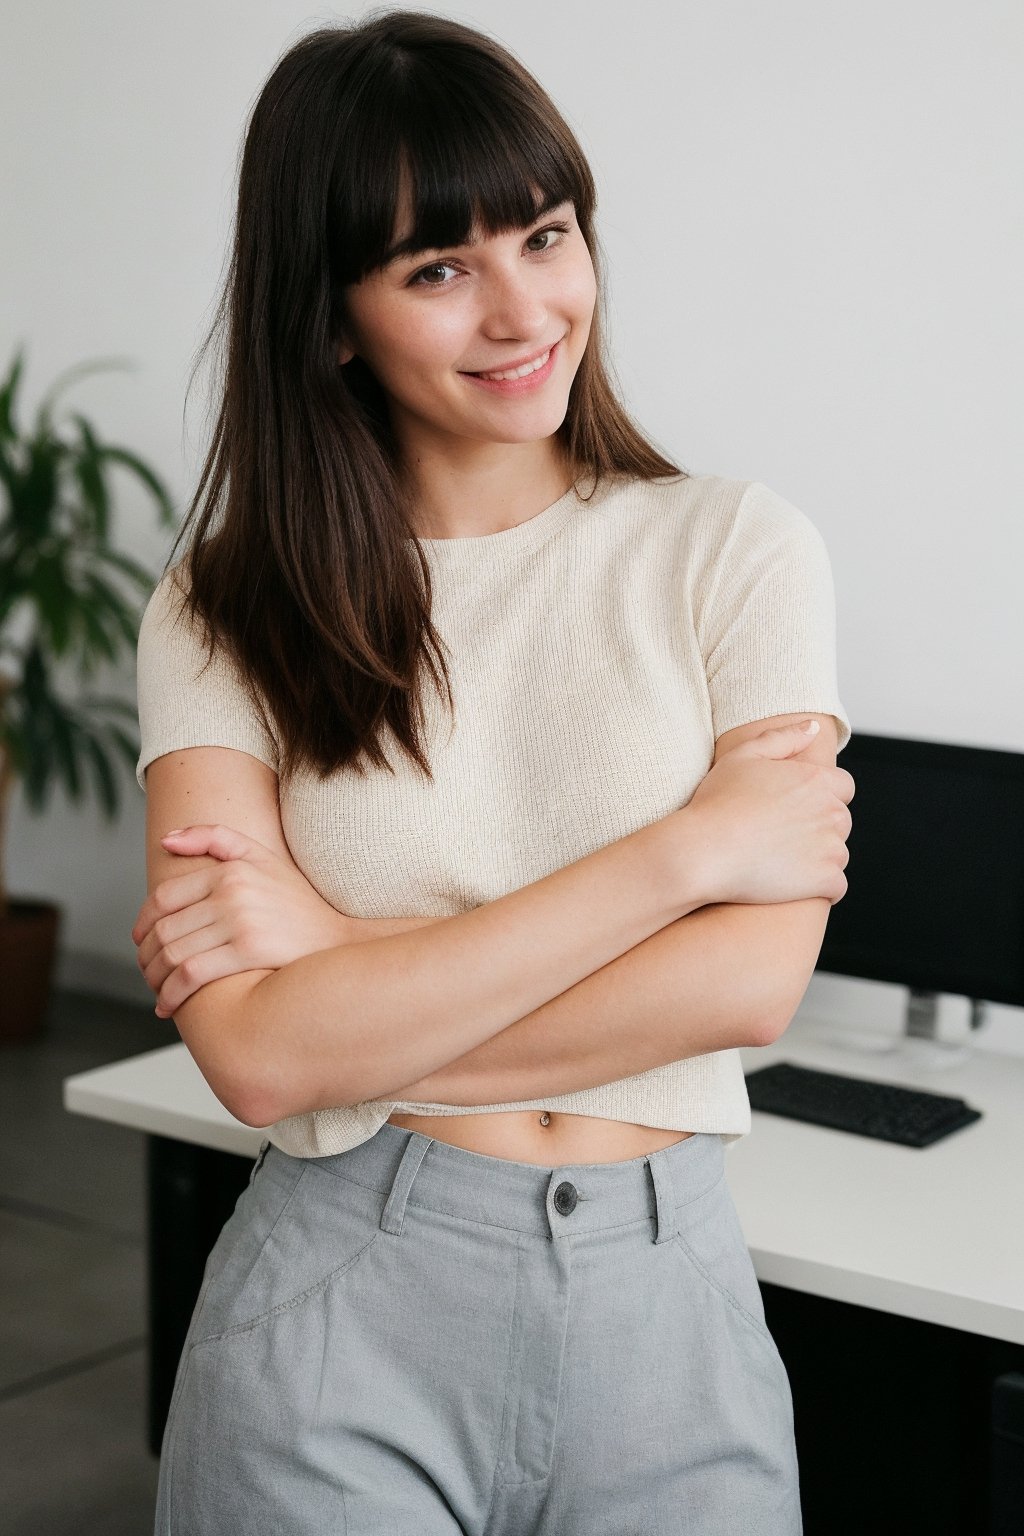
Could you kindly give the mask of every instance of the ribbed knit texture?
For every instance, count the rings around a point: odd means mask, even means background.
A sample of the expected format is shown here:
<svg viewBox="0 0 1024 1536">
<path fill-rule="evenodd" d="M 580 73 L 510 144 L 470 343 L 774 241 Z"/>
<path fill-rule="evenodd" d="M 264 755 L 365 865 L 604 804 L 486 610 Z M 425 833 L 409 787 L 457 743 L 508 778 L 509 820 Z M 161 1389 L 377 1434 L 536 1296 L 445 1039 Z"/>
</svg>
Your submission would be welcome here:
<svg viewBox="0 0 1024 1536">
<path fill-rule="evenodd" d="M 449 647 L 455 723 L 432 687 L 426 689 L 427 747 L 435 781 L 427 781 L 386 733 L 383 743 L 396 772 L 338 773 L 323 783 L 306 771 L 281 788 L 282 827 L 295 862 L 325 899 L 354 918 L 454 915 L 517 890 L 686 805 L 712 765 L 716 737 L 736 726 L 789 712 L 830 713 L 838 720 L 840 749 L 852 733 L 837 691 L 834 591 L 825 541 L 807 516 L 764 485 L 709 475 L 648 482 L 618 477 L 602 484 L 588 501 L 572 492 L 513 529 L 478 537 L 422 540 L 434 582 L 433 622 Z M 728 1144 L 750 1131 L 750 1110 L 738 1050 L 723 1050 L 669 1064 L 599 1087 L 544 1098 L 476 1106 L 377 1100 L 289 1117 L 268 1130 L 269 1139 L 293 1156 L 337 1154 L 369 1138 L 395 1110 L 441 1115 L 537 1108 L 718 1135 Z M 206 650 L 168 606 L 170 571 L 144 611 L 138 646 L 139 784 L 154 757 L 198 744 L 238 748 L 278 769 L 277 744 L 245 698 L 234 663 L 220 650 L 200 677 Z"/>
</svg>

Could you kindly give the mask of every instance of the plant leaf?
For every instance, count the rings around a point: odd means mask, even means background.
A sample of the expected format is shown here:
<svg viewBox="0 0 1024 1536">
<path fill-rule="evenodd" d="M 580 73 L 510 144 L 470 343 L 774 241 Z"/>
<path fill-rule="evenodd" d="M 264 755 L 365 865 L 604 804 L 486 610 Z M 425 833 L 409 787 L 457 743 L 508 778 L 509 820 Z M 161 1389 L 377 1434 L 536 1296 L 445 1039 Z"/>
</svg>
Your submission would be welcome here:
<svg viewBox="0 0 1024 1536">
<path fill-rule="evenodd" d="M 109 547 L 98 548 L 93 552 L 96 560 L 112 565 L 136 582 L 148 600 L 155 586 L 154 580 L 151 574 L 129 556 Z"/>
<path fill-rule="evenodd" d="M 15 399 L 24 365 L 24 348 L 22 344 L 16 351 L 7 377 L 0 388 L 0 441 L 16 440 L 17 434 L 14 418 Z"/>
<path fill-rule="evenodd" d="M 33 811 L 45 808 L 53 783 L 63 781 L 72 800 L 93 787 L 107 815 L 116 813 L 119 785 L 114 769 L 122 755 L 133 771 L 141 747 L 131 738 L 138 725 L 136 704 L 121 696 L 73 694 L 73 702 L 54 691 L 49 664 L 69 652 L 88 682 L 98 664 L 117 661 L 126 644 L 135 652 L 141 619 L 135 600 L 148 599 L 161 579 L 108 543 L 114 498 L 107 472 L 115 465 L 128 469 L 154 498 L 161 524 L 176 528 L 174 505 L 162 478 L 139 457 L 122 446 L 102 443 L 92 423 L 79 411 L 68 413 L 73 429 L 62 437 L 53 425 L 54 401 L 76 380 L 107 369 L 135 369 L 130 359 L 110 358 L 78 363 L 57 377 L 38 408 L 34 427 L 28 432 L 17 426 L 15 404 L 25 365 L 25 348 L 19 347 L 0 386 L 0 495 L 0 650 L 13 656 L 16 667 L 0 709 L 0 737 Z M 100 711 L 107 717 L 94 722 L 89 711 Z M 133 596 L 120 590 L 127 582 Z"/>
<path fill-rule="evenodd" d="M 90 570 L 85 573 L 85 582 L 96 600 L 93 611 L 99 613 L 106 609 L 105 616 L 117 625 L 130 647 L 136 647 L 138 639 L 138 632 L 133 613 L 120 594 L 95 571 Z"/>
<path fill-rule="evenodd" d="M 52 516 L 57 496 L 59 462 L 66 450 L 57 438 L 40 437 L 26 442 L 27 464 L 23 471 L 14 473 L 9 488 L 10 515 L 15 536 L 33 542 L 41 540 L 52 530 Z"/>
<path fill-rule="evenodd" d="M 120 715 L 125 718 L 133 724 L 137 722 L 137 706 L 125 700 L 114 696 L 90 694 L 82 697 L 81 704 L 90 708 L 96 708 Z"/>
<path fill-rule="evenodd" d="M 59 555 L 41 554 L 36 561 L 29 590 L 37 608 L 42 628 L 48 635 L 50 645 L 55 656 L 63 656 L 67 649 L 75 610 L 78 604 L 76 591 L 68 583 L 68 574 Z"/>
<path fill-rule="evenodd" d="M 83 675 L 87 677 L 92 676 L 92 662 L 102 657 L 115 662 L 121 649 L 120 645 L 106 630 L 100 616 L 87 604 L 81 604 L 78 615 L 83 635 L 83 650 L 82 655 Z"/>
<path fill-rule="evenodd" d="M 109 498 L 101 464 L 101 451 L 89 422 L 80 413 L 73 413 L 73 419 L 78 425 L 82 441 L 79 451 L 72 459 L 72 467 L 79 486 L 86 509 L 92 513 L 92 526 L 88 531 L 105 544 L 108 537 L 109 525 Z"/>
<path fill-rule="evenodd" d="M 50 711 L 50 719 L 55 765 L 62 776 L 70 798 L 75 801 L 80 800 L 82 788 L 77 756 L 78 740 L 80 733 L 76 722 L 71 714 L 65 710 L 59 700 L 53 698 Z"/>
<path fill-rule="evenodd" d="M 119 797 L 116 780 L 106 752 L 101 741 L 84 730 L 81 734 L 81 744 L 87 760 L 91 763 L 97 789 L 106 818 L 110 822 L 115 818 L 119 802 Z"/>
<path fill-rule="evenodd" d="M 52 405 L 57 396 L 78 379 L 100 371 L 123 369 L 130 371 L 137 371 L 137 364 L 127 358 L 109 358 L 84 361 L 73 365 L 59 374 L 40 403 L 37 414 L 37 430 L 43 430 L 48 434 L 52 426 Z"/>
<path fill-rule="evenodd" d="M 18 709 L 12 724 L 9 720 L 10 739 L 14 745 L 13 753 L 20 765 L 26 801 L 33 810 L 40 810 L 46 802 L 52 768 L 52 755 L 48 729 L 49 717 L 48 683 L 44 659 L 37 645 L 32 645 L 25 657 L 21 683 L 12 696 Z"/>
<path fill-rule="evenodd" d="M 165 526 L 176 526 L 173 502 L 162 480 L 140 458 L 123 448 L 110 445 L 99 445 L 98 451 L 101 458 L 120 463 L 134 472 L 148 486 L 157 502 L 160 523 Z"/>
<path fill-rule="evenodd" d="M 121 751 L 129 767 L 134 779 L 136 767 L 141 751 L 141 743 L 138 737 L 133 738 L 117 726 L 108 724 L 107 729 L 108 734 Z"/>
</svg>

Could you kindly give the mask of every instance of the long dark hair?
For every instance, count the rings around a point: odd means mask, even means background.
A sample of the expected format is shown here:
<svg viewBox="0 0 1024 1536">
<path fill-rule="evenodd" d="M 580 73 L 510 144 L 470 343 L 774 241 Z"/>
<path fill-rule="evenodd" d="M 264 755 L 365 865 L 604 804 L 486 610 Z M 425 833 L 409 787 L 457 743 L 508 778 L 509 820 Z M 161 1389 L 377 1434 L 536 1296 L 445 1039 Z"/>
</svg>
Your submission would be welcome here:
<svg viewBox="0 0 1024 1536">
<path fill-rule="evenodd" d="M 234 657 L 251 701 L 276 732 L 282 777 L 308 765 L 325 775 L 366 761 L 394 772 L 380 742 L 384 728 L 430 778 L 422 740 L 421 671 L 454 703 L 440 637 L 431 624 L 431 576 L 404 498 L 384 393 L 360 358 L 339 365 L 346 287 L 381 266 L 395 233 L 400 176 L 410 183 L 416 248 L 462 245 L 476 225 L 489 235 L 527 227 L 542 206 L 570 200 L 597 270 L 594 179 L 576 138 L 543 89 L 513 56 L 487 36 L 443 17 L 392 9 L 373 12 L 357 26 L 325 27 L 308 34 L 277 62 L 256 102 L 245 134 L 231 265 L 199 359 L 217 336 L 223 345 L 223 390 L 211 446 L 167 566 L 187 529 L 193 536 L 180 568 L 184 604 L 201 622 L 211 657 L 218 642 Z M 602 350 L 601 278 L 598 305 L 558 436 L 574 478 L 624 474 L 648 480 L 683 473 L 646 439 L 619 403 Z"/>
</svg>

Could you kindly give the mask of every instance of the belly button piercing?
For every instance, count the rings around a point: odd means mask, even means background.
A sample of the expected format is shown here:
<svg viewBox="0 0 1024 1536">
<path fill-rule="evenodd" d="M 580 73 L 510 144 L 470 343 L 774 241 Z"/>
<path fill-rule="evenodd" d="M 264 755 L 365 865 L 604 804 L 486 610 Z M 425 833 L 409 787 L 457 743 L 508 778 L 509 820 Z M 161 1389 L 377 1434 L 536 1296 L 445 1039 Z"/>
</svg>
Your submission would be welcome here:
<svg viewBox="0 0 1024 1536">
<path fill-rule="evenodd" d="M 547 1125 L 550 1121 L 550 1117 L 549 1113 L 545 1111 L 540 1117 L 540 1123 L 543 1125 Z"/>
</svg>

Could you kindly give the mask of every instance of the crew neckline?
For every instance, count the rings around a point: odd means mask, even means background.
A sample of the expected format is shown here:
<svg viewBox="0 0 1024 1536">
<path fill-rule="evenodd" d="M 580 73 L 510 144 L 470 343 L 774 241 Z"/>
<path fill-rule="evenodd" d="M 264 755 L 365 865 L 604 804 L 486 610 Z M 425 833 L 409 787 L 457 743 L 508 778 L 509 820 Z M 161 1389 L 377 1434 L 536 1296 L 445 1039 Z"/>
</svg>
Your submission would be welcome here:
<svg viewBox="0 0 1024 1536">
<path fill-rule="evenodd" d="M 418 542 L 430 555 L 445 559 L 467 558 L 484 553 L 501 555 L 534 549 L 564 526 L 579 506 L 586 504 L 576 488 L 591 485 L 594 477 L 584 472 L 565 493 L 549 506 L 517 525 L 490 534 L 433 538 L 406 539 L 406 543 Z M 596 489 L 586 502 L 593 501 Z"/>
</svg>

